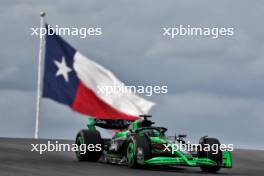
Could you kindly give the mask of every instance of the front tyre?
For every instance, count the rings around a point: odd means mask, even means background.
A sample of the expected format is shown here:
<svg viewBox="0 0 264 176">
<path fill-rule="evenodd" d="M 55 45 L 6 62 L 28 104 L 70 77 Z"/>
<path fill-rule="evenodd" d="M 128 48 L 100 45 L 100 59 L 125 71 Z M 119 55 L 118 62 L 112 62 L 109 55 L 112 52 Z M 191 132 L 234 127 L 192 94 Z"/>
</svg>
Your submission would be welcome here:
<svg viewBox="0 0 264 176">
<path fill-rule="evenodd" d="M 78 148 L 79 149 L 75 152 L 76 154 L 76 156 L 79 161 L 98 161 L 102 154 L 102 140 L 101 136 L 99 132 L 95 130 L 79 130 L 81 131 L 77 134 L 75 144 L 77 144 Z"/>
<path fill-rule="evenodd" d="M 128 140 L 126 152 L 126 156 L 128 167 L 133 168 L 140 166 L 138 165 L 143 165 L 145 160 L 149 159 L 151 156 L 151 147 L 150 143 L 145 136 L 143 136 L 135 135 Z"/>
<path fill-rule="evenodd" d="M 218 172 L 221 168 L 223 158 L 223 154 L 221 150 L 220 149 L 220 145 L 221 145 L 218 139 L 214 138 L 208 138 L 206 137 L 201 139 L 200 143 L 202 146 L 203 149 L 206 146 L 210 146 L 210 150 L 209 151 L 205 151 L 203 150 L 198 152 L 198 157 L 201 158 L 208 158 L 212 160 L 217 163 L 217 166 L 200 166 L 201 170 L 205 172 L 214 173 Z M 213 146 L 217 146 L 218 151 L 212 151 Z"/>
</svg>

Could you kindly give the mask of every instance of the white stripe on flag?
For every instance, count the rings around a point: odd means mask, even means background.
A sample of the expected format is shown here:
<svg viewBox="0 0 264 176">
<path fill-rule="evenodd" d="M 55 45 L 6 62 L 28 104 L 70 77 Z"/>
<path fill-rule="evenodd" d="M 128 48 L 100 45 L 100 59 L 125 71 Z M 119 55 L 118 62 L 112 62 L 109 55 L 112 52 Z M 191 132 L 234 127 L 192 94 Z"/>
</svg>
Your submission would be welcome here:
<svg viewBox="0 0 264 176">
<path fill-rule="evenodd" d="M 122 92 L 107 95 L 99 91 L 98 87 L 123 86 L 125 85 L 109 70 L 100 65 L 78 52 L 76 52 L 74 56 L 74 68 L 76 72 L 78 77 L 86 87 L 91 89 L 99 98 L 110 105 L 114 108 L 121 112 L 131 115 L 137 116 L 141 114 L 147 114 L 152 107 L 156 104 L 144 99 L 133 93 L 127 92 L 129 93 L 120 93 Z"/>
</svg>

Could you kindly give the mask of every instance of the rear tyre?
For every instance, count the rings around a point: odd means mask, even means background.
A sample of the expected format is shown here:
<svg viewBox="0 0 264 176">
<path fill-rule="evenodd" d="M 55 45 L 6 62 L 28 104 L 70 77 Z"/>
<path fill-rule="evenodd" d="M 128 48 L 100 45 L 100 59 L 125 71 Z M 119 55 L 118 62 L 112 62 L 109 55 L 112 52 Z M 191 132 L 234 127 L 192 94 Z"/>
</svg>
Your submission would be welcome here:
<svg viewBox="0 0 264 176">
<path fill-rule="evenodd" d="M 128 165 L 128 167 L 132 168 L 139 167 L 139 166 L 144 164 L 144 161 L 150 158 L 151 156 L 151 147 L 150 143 L 147 139 L 147 138 L 143 136 L 136 135 L 132 137 L 128 140 L 128 141 L 126 153 L 126 157 Z"/>
<path fill-rule="evenodd" d="M 79 161 L 98 161 L 102 154 L 102 140 L 101 136 L 99 132 L 95 130 L 79 130 L 81 131 L 77 134 L 75 144 L 77 144 L 78 148 L 78 151 L 76 151 L 76 156 Z M 89 151 L 88 149 L 89 147 Z"/>
<path fill-rule="evenodd" d="M 202 138 L 202 141 L 201 139 L 200 143 L 204 149 L 205 146 L 210 146 L 210 150 L 208 151 L 199 151 L 198 153 L 198 157 L 201 158 L 208 158 L 216 162 L 217 164 L 217 166 L 200 166 L 201 170 L 205 172 L 214 173 L 215 173 L 221 169 L 223 155 L 221 150 L 220 149 L 220 145 L 221 145 L 218 139 L 214 138 Z M 215 151 L 212 151 L 212 147 L 213 145 L 218 147 L 216 148 L 219 150 Z"/>
</svg>

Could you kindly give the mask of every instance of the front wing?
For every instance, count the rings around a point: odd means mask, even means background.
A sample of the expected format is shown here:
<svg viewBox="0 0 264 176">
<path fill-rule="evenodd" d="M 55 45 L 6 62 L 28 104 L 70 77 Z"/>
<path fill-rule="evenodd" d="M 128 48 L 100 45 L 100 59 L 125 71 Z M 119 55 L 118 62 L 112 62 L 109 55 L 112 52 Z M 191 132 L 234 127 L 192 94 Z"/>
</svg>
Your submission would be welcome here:
<svg viewBox="0 0 264 176">
<path fill-rule="evenodd" d="M 142 164 L 149 165 L 175 165 L 194 166 L 192 167 L 199 166 L 218 166 L 218 164 L 214 161 L 208 158 L 189 157 L 186 157 L 183 153 L 179 152 L 181 153 L 180 156 L 176 157 L 154 157 L 150 159 L 144 161 Z M 232 168 L 232 162 L 231 153 L 228 151 L 224 151 L 223 154 L 223 161 L 221 167 L 224 168 Z"/>
</svg>

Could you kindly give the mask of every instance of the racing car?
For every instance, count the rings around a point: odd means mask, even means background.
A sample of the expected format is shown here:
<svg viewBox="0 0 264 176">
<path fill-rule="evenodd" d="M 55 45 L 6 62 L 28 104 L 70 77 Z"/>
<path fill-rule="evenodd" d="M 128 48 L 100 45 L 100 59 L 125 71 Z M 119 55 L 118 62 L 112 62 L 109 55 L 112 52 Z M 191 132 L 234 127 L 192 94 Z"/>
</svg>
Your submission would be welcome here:
<svg viewBox="0 0 264 176">
<path fill-rule="evenodd" d="M 176 135 L 172 137 L 166 135 L 167 128 L 163 127 L 154 126 L 155 123 L 149 119 L 151 115 L 141 115 L 142 118 L 134 121 L 122 120 L 114 120 L 90 119 L 87 125 L 88 129 L 80 130 L 76 137 L 75 143 L 79 146 L 84 145 L 99 145 L 101 146 L 100 150 L 87 151 L 87 152 L 81 154 L 80 150 L 76 151 L 76 156 L 79 161 L 104 161 L 108 163 L 122 164 L 132 168 L 149 165 L 160 165 L 175 166 L 173 165 L 183 166 L 200 167 L 203 172 L 216 172 L 223 168 L 232 168 L 232 163 L 231 152 L 227 150 L 220 150 L 220 143 L 218 139 L 205 136 L 200 138 L 199 142 L 200 146 L 218 146 L 218 150 L 216 152 L 211 150 L 207 151 L 201 150 L 187 151 L 183 151 L 178 148 L 172 148 L 176 144 L 183 145 L 187 144 L 185 140 L 186 135 Z M 99 131 L 96 128 L 96 126 L 107 129 L 114 130 L 116 131 L 111 139 L 102 138 Z"/>
</svg>

